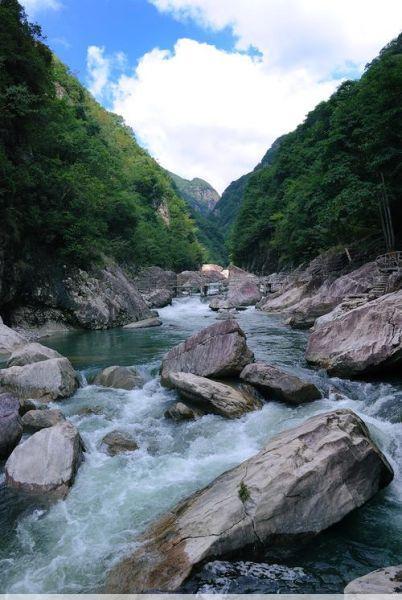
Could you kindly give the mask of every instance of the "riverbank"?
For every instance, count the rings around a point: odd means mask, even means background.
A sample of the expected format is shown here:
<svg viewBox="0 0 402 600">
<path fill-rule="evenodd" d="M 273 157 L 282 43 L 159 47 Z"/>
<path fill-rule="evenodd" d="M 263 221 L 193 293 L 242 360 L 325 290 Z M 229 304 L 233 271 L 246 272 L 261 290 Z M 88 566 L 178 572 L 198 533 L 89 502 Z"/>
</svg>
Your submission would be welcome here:
<svg viewBox="0 0 402 600">
<path fill-rule="evenodd" d="M 244 563 L 215 562 L 188 583 L 188 591 L 251 591 L 340 592 L 351 579 L 378 567 L 400 562 L 402 525 L 399 506 L 402 500 L 400 406 L 402 395 L 402 385 L 381 382 L 367 383 L 327 378 L 323 373 L 309 369 L 303 360 L 308 334 L 285 327 L 278 316 L 267 315 L 252 308 L 238 314 L 237 319 L 247 335 L 248 344 L 259 360 L 268 360 L 310 378 L 326 392 L 323 399 L 295 408 L 276 402 L 267 402 L 261 410 L 231 422 L 211 414 L 191 423 L 175 424 L 164 418 L 165 409 L 176 401 L 176 393 L 160 388 L 157 373 L 162 355 L 170 348 L 200 329 L 216 321 L 217 315 L 198 297 L 173 300 L 173 305 L 159 310 L 164 325 L 153 329 L 132 331 L 120 329 L 106 331 L 72 332 L 50 338 L 45 342 L 68 357 L 84 377 L 90 378 L 97 369 L 112 364 L 135 365 L 145 375 L 147 382 L 142 390 L 125 391 L 89 386 L 80 388 L 72 398 L 57 404 L 79 429 L 87 448 L 86 459 L 66 500 L 49 508 L 18 502 L 5 488 L 1 488 L 1 589 L 10 592 L 93 592 L 101 587 L 105 571 L 122 556 L 135 547 L 135 541 L 146 526 L 180 499 L 200 488 L 221 473 L 253 455 L 275 434 L 302 422 L 311 415 L 339 408 L 350 408 L 363 417 L 376 441 L 391 460 L 397 476 L 391 486 L 336 527 L 324 533 L 307 549 L 288 557 L 275 557 L 261 566 Z M 131 454 L 110 457 L 100 451 L 99 444 L 106 432 L 123 427 L 138 441 L 139 450 Z"/>
</svg>

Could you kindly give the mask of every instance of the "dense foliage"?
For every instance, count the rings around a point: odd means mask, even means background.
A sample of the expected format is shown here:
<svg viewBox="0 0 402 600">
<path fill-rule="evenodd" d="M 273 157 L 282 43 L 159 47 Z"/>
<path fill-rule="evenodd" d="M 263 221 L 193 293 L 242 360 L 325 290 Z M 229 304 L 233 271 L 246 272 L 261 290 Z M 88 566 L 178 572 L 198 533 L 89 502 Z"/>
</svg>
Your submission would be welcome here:
<svg viewBox="0 0 402 600">
<path fill-rule="evenodd" d="M 270 166 L 259 170 L 251 176 L 247 184 L 243 203 L 231 236 L 231 253 L 237 264 L 260 270 L 271 270 L 281 266 L 294 266 L 330 247 L 383 238 L 380 214 L 381 197 L 387 196 L 390 206 L 397 245 L 402 242 L 402 35 L 386 47 L 367 68 L 359 81 L 345 81 L 328 101 L 320 103 L 307 117 L 305 122 L 283 140 Z"/>
<path fill-rule="evenodd" d="M 3 255 L 14 262 L 27 260 L 35 253 L 50 253 L 64 262 L 87 266 L 92 262 L 101 261 L 104 255 L 139 265 L 153 264 L 176 269 L 194 268 L 202 261 L 203 251 L 196 238 L 196 229 L 185 204 L 174 191 L 169 177 L 145 151 L 138 146 L 130 129 L 124 125 L 121 118 L 104 110 L 53 55 L 43 42 L 39 26 L 30 24 L 17 0 L 1 0 L 0 5 L 0 237 Z"/>
</svg>

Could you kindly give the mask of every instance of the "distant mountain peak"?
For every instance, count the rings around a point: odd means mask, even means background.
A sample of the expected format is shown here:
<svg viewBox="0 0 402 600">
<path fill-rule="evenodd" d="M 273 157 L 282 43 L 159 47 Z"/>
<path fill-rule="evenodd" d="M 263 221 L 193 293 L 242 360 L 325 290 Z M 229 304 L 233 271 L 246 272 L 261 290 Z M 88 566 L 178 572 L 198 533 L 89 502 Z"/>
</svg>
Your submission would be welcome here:
<svg viewBox="0 0 402 600">
<path fill-rule="evenodd" d="M 168 172 L 181 196 L 185 199 L 190 206 L 197 211 L 205 215 L 209 214 L 214 208 L 220 199 L 220 195 L 209 183 L 201 178 L 196 177 L 191 180 L 185 179 L 171 172 Z"/>
</svg>

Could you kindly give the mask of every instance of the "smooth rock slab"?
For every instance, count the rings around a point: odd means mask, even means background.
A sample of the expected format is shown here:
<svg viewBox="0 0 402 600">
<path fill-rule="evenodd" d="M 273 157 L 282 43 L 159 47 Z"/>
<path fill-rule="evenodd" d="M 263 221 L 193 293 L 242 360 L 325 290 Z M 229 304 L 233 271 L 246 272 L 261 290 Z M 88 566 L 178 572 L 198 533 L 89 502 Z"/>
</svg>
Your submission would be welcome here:
<svg viewBox="0 0 402 600">
<path fill-rule="evenodd" d="M 45 428 L 51 427 L 65 420 L 65 417 L 62 411 L 58 409 L 37 409 L 26 412 L 22 418 L 22 422 L 24 430 L 29 431 L 38 431 Z"/>
<path fill-rule="evenodd" d="M 144 379 L 134 367 L 112 366 L 106 368 L 96 375 L 96 376 L 92 384 L 101 386 L 119 389 L 131 390 L 135 388 L 141 388 L 144 384 Z"/>
<path fill-rule="evenodd" d="M 178 402 L 165 411 L 165 417 L 173 420 L 178 422 L 183 421 L 189 421 L 196 420 L 202 417 L 205 413 L 195 408 L 190 407 L 185 404 L 181 402 Z"/>
<path fill-rule="evenodd" d="M 51 401 L 68 397 L 74 393 L 78 387 L 78 380 L 77 375 L 70 362 L 67 358 L 55 358 L 23 366 L 16 366 L 0 370 L 0 385 L 9 391 L 16 394 L 19 398 L 26 399 L 30 398 L 45 401 Z"/>
<path fill-rule="evenodd" d="M 368 431 L 362 420 L 350 410 L 339 410 L 312 417 L 299 426 L 277 435 L 255 456 L 223 474 L 202 490 L 194 494 L 173 508 L 148 529 L 141 539 L 141 545 L 135 553 L 121 562 L 110 571 L 106 588 L 109 593 L 142 593 L 156 590 L 165 592 L 178 590 L 194 568 L 207 561 L 244 550 L 257 551 L 266 545 L 294 545 L 323 531 L 369 500 L 378 490 L 389 484 L 393 477 L 392 469 L 385 458 L 369 437 Z"/>
<path fill-rule="evenodd" d="M 307 361 L 312 365 L 326 369 L 331 376 L 348 377 L 369 374 L 375 374 L 385 371 L 399 373 L 402 366 L 402 289 L 400 291 L 382 296 L 331 320 L 322 323 L 314 329 L 309 339 L 306 354 Z"/>
<path fill-rule="evenodd" d="M 221 378 L 239 374 L 244 367 L 254 360 L 254 355 L 247 346 L 245 334 L 235 320 L 226 320 L 210 326 L 193 335 L 184 342 L 173 348 L 165 355 L 162 361 L 161 372 L 162 383 L 166 380 L 170 372 L 186 372 L 205 377 L 212 377 Z"/>
<path fill-rule="evenodd" d="M 17 398 L 8 393 L 0 393 L 0 459 L 7 458 L 19 442 L 22 436 L 23 430 L 20 415 L 19 416 L 20 405 Z"/>
<path fill-rule="evenodd" d="M 101 445 L 101 449 L 111 456 L 125 452 L 130 452 L 134 451 L 138 449 L 138 445 L 132 435 L 128 433 L 123 431 L 116 430 L 106 434 L 102 440 Z"/>
<path fill-rule="evenodd" d="M 124 329 L 138 329 L 150 327 L 154 327 L 161 326 L 162 322 L 159 318 L 155 317 L 151 317 L 146 319 L 131 323 L 128 324 L 124 326 Z"/>
<path fill-rule="evenodd" d="M 345 587 L 344 592 L 346 594 L 402 594 L 402 565 L 398 565 L 376 570 L 352 581 Z"/>
<path fill-rule="evenodd" d="M 266 363 L 258 362 L 246 366 L 240 374 L 240 379 L 255 386 L 266 395 L 276 397 L 279 399 L 292 404 L 299 404 L 315 400 L 321 398 L 321 393 L 315 385 L 283 370 L 275 366 Z"/>
<path fill-rule="evenodd" d="M 0 354 L 8 354 L 12 352 L 17 348 L 27 343 L 27 339 L 12 329 L 5 325 L 1 323 L 0 326 Z"/>
<path fill-rule="evenodd" d="M 236 418 L 248 412 L 261 408 L 261 404 L 258 399 L 248 394 L 243 394 L 239 391 L 228 385 L 188 373 L 177 372 L 179 373 L 170 373 L 166 380 L 166 385 L 177 389 L 180 395 L 184 398 L 199 405 L 204 412 L 217 414 L 227 418 Z"/>
<path fill-rule="evenodd" d="M 23 346 L 24 347 L 19 348 L 13 352 L 7 363 L 7 367 L 22 366 L 54 358 L 64 358 L 57 351 L 37 343 L 31 343 Z"/>
<path fill-rule="evenodd" d="M 65 497 L 74 480 L 78 468 L 83 456 L 83 444 L 77 429 L 68 420 L 57 425 L 42 430 L 34 434 L 14 449 L 5 466 L 6 484 L 10 487 L 30 494 L 41 495 L 56 499 Z"/>
</svg>

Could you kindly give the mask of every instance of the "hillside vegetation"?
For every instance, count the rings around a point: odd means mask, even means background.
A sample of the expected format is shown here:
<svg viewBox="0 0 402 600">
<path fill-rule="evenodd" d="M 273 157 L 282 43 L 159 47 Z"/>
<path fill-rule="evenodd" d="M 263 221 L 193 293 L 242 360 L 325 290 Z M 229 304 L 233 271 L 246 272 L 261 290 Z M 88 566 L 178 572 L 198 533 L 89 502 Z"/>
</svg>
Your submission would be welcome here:
<svg viewBox="0 0 402 600">
<path fill-rule="evenodd" d="M 385 198 L 389 204 L 396 238 L 395 245 L 400 247 L 402 238 L 402 35 L 387 46 L 367 68 L 359 81 L 345 81 L 328 101 L 320 103 L 307 117 L 304 123 L 283 139 L 270 165 L 258 170 L 249 177 L 244 194 L 244 199 L 230 237 L 230 251 L 236 264 L 256 270 L 272 271 L 280 267 L 295 266 L 331 247 L 362 242 L 362 247 L 378 239 L 381 248 L 382 230 L 380 207 Z"/>
<path fill-rule="evenodd" d="M 43 41 L 39 27 L 30 24 L 17 0 L 3 0 L 0 4 L 0 238 L 0 253 L 4 258 L 6 271 L 38 254 L 51 255 L 64 263 L 85 266 L 102 261 L 103 255 L 139 266 L 153 264 L 178 270 L 196 267 L 203 260 L 203 250 L 196 237 L 196 229 L 183 200 L 174 192 L 169 176 L 136 142 L 132 132 L 119 117 L 104 110 L 53 55 Z"/>
</svg>

